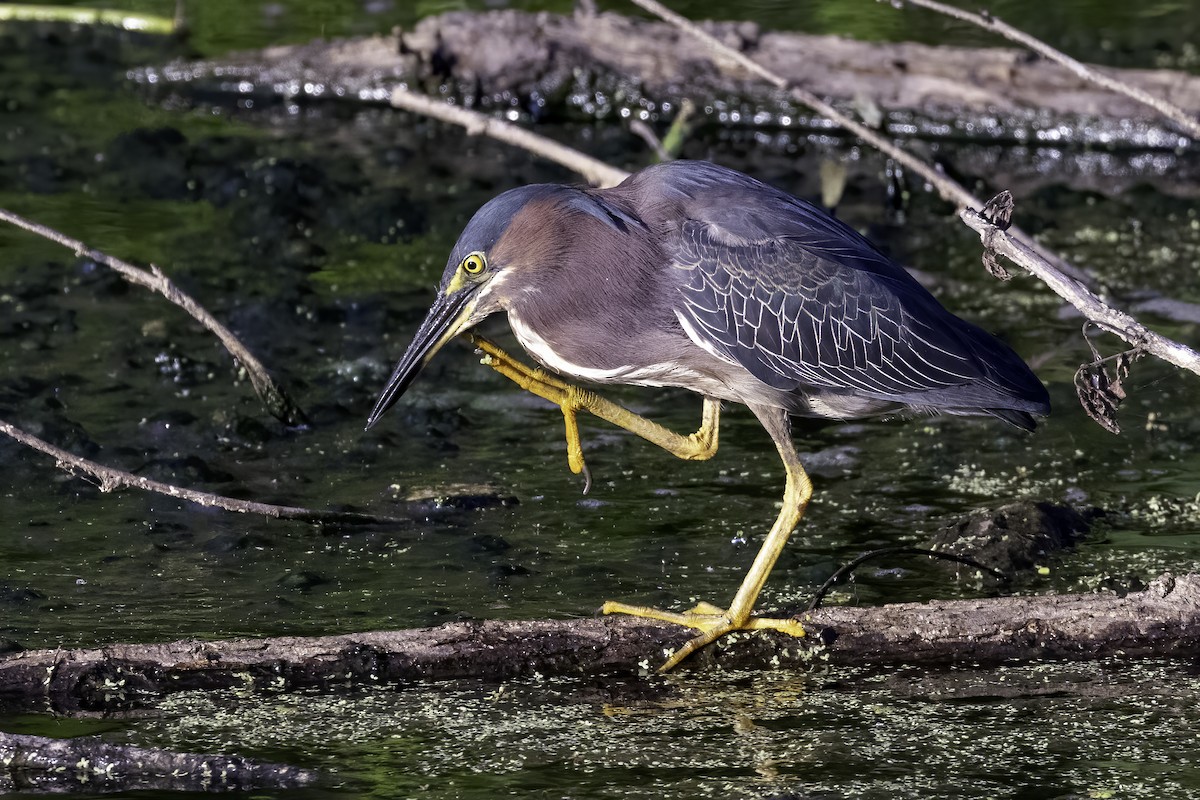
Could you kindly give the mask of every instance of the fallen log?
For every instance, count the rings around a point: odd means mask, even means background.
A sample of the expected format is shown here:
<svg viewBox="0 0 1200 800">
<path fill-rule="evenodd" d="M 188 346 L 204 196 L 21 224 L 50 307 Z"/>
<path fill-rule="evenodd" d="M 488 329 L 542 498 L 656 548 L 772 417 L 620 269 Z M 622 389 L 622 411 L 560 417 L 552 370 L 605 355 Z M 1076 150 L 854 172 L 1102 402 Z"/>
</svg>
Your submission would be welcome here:
<svg viewBox="0 0 1200 800">
<path fill-rule="evenodd" d="M 646 675 L 691 634 L 678 627 L 621 617 L 596 619 L 458 622 L 432 628 L 308 638 L 289 637 L 140 645 L 124 644 L 88 649 L 26 651 L 0 657 L 0 709 L 106 712 L 152 705 L 157 698 L 181 690 L 243 687 L 280 692 L 309 686 L 332 690 L 362 686 L 463 678 L 501 680 L 530 675 Z M 1140 592 L 1029 596 L 885 605 L 878 607 L 825 607 L 802 617 L 809 636 L 799 639 L 763 632 L 729 635 L 691 658 L 683 668 L 761 669 L 893 663 L 936 665 L 962 663 L 981 664 L 1040 659 L 1086 660 L 1114 656 L 1194 657 L 1200 653 L 1200 573 L 1177 577 L 1166 573 Z"/>
<path fill-rule="evenodd" d="M 726 126 L 785 127 L 804 124 L 825 130 L 829 125 L 781 93 L 741 70 L 722 68 L 671 25 L 611 13 L 563 15 L 505 10 L 484 13 L 452 12 L 424 18 L 413 29 L 390 36 L 324 41 L 136 70 L 131 77 L 147 86 L 191 82 L 237 94 L 269 93 L 284 97 L 386 103 L 397 86 L 421 86 L 483 109 L 520 109 L 538 117 L 668 116 L 686 97 L 697 101 L 704 112 Z M 792 83 L 866 118 L 881 114 L 880 124 L 889 135 L 1055 145 L 1067 143 L 1117 145 L 1167 150 L 1189 143 L 1143 104 L 1093 84 L 1063 66 L 1012 48 L 974 48 L 863 41 L 799 33 L 763 31 L 752 22 L 705 22 L 702 27 Z M 1200 77 L 1172 70 L 1102 69 L 1105 74 L 1194 113 L 1200 113 Z"/>
</svg>

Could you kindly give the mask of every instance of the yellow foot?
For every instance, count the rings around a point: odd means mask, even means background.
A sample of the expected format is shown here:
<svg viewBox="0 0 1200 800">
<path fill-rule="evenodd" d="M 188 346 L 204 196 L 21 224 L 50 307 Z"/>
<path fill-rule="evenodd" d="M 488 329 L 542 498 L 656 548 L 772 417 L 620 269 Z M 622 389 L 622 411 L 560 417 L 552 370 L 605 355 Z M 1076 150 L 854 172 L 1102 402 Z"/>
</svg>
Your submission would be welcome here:
<svg viewBox="0 0 1200 800">
<path fill-rule="evenodd" d="M 700 603 L 689 611 L 679 613 L 609 601 L 602 608 L 603 614 L 623 614 L 673 623 L 701 631 L 700 635 L 690 640 L 672 654 L 670 658 L 659 668 L 659 672 L 669 671 L 694 652 L 724 635 L 739 630 L 756 630 L 771 629 L 797 637 L 805 637 L 805 631 L 799 620 L 754 617 L 747 614 L 737 615 L 708 603 Z"/>
</svg>

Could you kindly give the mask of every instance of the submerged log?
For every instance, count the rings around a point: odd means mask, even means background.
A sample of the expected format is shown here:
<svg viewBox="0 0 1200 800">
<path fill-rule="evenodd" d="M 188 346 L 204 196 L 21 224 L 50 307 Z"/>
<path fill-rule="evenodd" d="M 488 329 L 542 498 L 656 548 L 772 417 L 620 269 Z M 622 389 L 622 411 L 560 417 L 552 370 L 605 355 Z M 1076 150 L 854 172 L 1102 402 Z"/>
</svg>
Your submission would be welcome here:
<svg viewBox="0 0 1200 800">
<path fill-rule="evenodd" d="M 696 99 L 708 114 L 725 124 L 829 126 L 776 90 L 726 65 L 716 65 L 693 41 L 669 25 L 610 13 L 563 15 L 509 11 L 481 13 L 453 12 L 422 19 L 413 29 L 390 36 L 318 42 L 136 71 L 135 81 L 160 85 L 189 81 L 235 93 L 269 92 L 284 96 L 386 103 L 396 85 L 424 86 L 482 108 L 521 109 L 534 115 L 599 117 L 630 112 L 652 118 L 677 107 L 684 98 Z M 1088 83 L 1060 65 L 1011 48 L 967 48 L 906 43 L 862 42 L 837 37 L 766 31 L 749 22 L 707 22 L 704 28 L 798 86 L 870 118 L 877 115 L 889 135 L 1057 145 L 1072 142 L 1168 149 L 1186 145 L 1188 139 L 1158 120 L 1146 106 Z M 1173 70 L 1102 69 L 1106 73 L 1194 113 L 1200 113 L 1200 77 Z"/>
<path fill-rule="evenodd" d="M 0 792 L 91 793 L 155 789 L 162 791 L 243 791 L 297 788 L 314 784 L 318 777 L 314 772 L 284 765 L 255 761 L 238 756 L 202 755 L 108 743 L 93 737 L 62 739 L 0 732 Z"/>
<path fill-rule="evenodd" d="M 123 644 L 91 649 L 27 651 L 0 657 L 0 710 L 110 711 L 150 705 L 160 696 L 181 690 L 252 687 L 275 692 L 315 686 L 330 690 L 366 685 L 463 678 L 502 680 L 525 675 L 645 675 L 663 661 L 665 653 L 690 637 L 678 627 L 621 617 L 599 619 L 463 622 L 432 628 L 308 638 L 290 637 L 149 645 Z M 909 664 L 994 663 L 1021 660 L 1151 656 L 1192 657 L 1200 654 L 1200 575 L 1167 576 L 1155 579 L 1147 589 L 1122 596 L 1113 593 L 1032 596 L 885 605 L 871 608 L 825 607 L 802 617 L 809 635 L 802 640 L 766 632 L 729 635 L 686 662 L 683 668 L 805 668 L 815 664 Z"/>
<path fill-rule="evenodd" d="M 1089 520 L 1101 514 L 1100 509 L 1090 508 L 1079 510 L 1065 505 L 1042 501 L 1021 500 L 993 509 L 976 512 L 946 527 L 926 542 L 924 546 L 935 551 L 968 558 L 1011 577 L 1017 573 L 1037 568 L 1059 551 L 1072 548 L 1087 536 L 1091 528 Z M 941 562 L 942 569 L 957 570 L 962 568 L 950 562 Z"/>
</svg>

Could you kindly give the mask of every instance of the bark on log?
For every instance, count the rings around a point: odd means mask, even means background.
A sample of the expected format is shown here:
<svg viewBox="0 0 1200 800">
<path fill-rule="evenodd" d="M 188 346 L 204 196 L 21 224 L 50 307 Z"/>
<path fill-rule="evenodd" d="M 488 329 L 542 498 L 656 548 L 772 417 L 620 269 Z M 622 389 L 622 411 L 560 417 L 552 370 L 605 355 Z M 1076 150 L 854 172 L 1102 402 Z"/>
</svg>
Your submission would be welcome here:
<svg viewBox="0 0 1200 800">
<path fill-rule="evenodd" d="M 483 109 L 521 107 L 537 115 L 570 112 L 595 118 L 625 108 L 657 114 L 667 104 L 676 108 L 685 97 L 705 100 L 722 123 L 763 125 L 784 118 L 824 126 L 780 93 L 750 76 L 718 70 L 690 39 L 669 25 L 608 13 L 570 16 L 497 10 L 489 13 L 452 12 L 427 18 L 398 36 L 325 41 L 137 71 L 132 77 L 148 85 L 200 80 L 235 92 L 268 91 L 284 96 L 387 102 L 397 84 L 444 87 Z M 707 22 L 703 27 L 790 81 L 836 103 L 883 111 L 890 134 L 1059 145 L 1071 141 L 1168 149 L 1186 145 L 1187 140 L 1140 103 L 1087 82 L 1064 67 L 1010 48 L 966 48 L 905 43 L 866 42 L 789 32 L 764 32 L 751 22 Z M 1102 69 L 1106 73 L 1194 113 L 1200 113 L 1200 78 L 1173 70 Z"/>
<path fill-rule="evenodd" d="M 318 777 L 314 772 L 289 766 L 255 761 L 238 756 L 199 755 L 107 743 L 91 737 L 60 739 L 0 732 L 0 792 L 77 793 L 111 792 L 152 789 L 168 791 L 242 791 L 297 788 L 313 784 Z"/>
<path fill-rule="evenodd" d="M 644 675 L 690 635 L 677 627 L 618 617 L 555 621 L 497 621 L 454 623 L 435 628 L 308 638 L 249 639 L 214 642 L 183 641 L 158 645 L 121 645 L 70 651 L 30 651 L 0 657 L 0 710 L 107 711 L 145 706 L 167 693 L 188 689 L 214 689 L 249 686 L 275 691 L 314 686 L 332 690 L 355 686 L 472 677 L 498 681 L 524 675 Z M 871 608 L 825 607 L 804 618 L 809 637 L 798 639 L 763 632 L 730 635 L 687 661 L 684 668 L 803 668 L 814 663 L 846 664 L 899 663 L 932 665 L 1042 659 L 1091 659 L 1112 656 L 1194 657 L 1200 653 L 1200 574 L 1175 578 L 1168 573 L 1137 593 L 1015 597 L 891 605 Z"/>
</svg>

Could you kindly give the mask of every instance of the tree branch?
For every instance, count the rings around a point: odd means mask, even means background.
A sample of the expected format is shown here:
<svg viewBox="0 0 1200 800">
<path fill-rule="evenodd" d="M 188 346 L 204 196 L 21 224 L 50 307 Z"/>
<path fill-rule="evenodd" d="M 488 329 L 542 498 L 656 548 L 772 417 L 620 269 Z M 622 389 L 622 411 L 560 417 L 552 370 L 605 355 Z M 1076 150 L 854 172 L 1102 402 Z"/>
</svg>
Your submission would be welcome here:
<svg viewBox="0 0 1200 800">
<path fill-rule="evenodd" d="M 396 87 L 391 96 L 391 105 L 464 127 L 470 135 L 485 135 L 520 148 L 562 165 L 581 175 L 592 185 L 603 187 L 615 186 L 628 177 L 629 173 L 586 155 L 567 146 L 504 121 L 467 109 L 445 103 L 411 91 L 404 87 Z"/>
<path fill-rule="evenodd" d="M 1085 286 L 1060 273 L 1038 255 L 973 209 L 969 208 L 959 213 L 963 222 L 978 233 L 986 250 L 997 252 L 1032 273 L 1090 320 L 1139 349 L 1152 354 L 1178 367 L 1200 375 L 1200 353 L 1186 346 L 1148 329 L 1128 314 L 1109 306 Z"/>
<path fill-rule="evenodd" d="M 0 208 L 0 219 L 72 250 L 79 256 L 84 256 L 114 270 L 129 282 L 162 294 L 166 299 L 180 307 L 218 338 L 229 352 L 244 367 L 256 393 L 270 414 L 287 425 L 307 425 L 308 421 L 302 410 L 284 391 L 273 382 L 267 370 L 240 341 L 237 337 L 190 296 L 181 290 L 155 266 L 148 271 L 94 249 L 57 231 Z"/>
<path fill-rule="evenodd" d="M 398 518 L 351 512 L 317 510 L 240 500 L 223 496 L 175 486 L 135 475 L 126 471 L 105 466 L 75 455 L 48 443 L 0 419 L 0 432 L 26 446 L 55 458 L 57 467 L 76 476 L 81 472 L 94 478 L 101 492 L 108 492 L 125 487 L 135 488 L 185 500 L 204 506 L 242 513 L 251 513 L 279 519 L 291 519 L 317 523 L 366 524 L 400 522 Z"/>
</svg>

